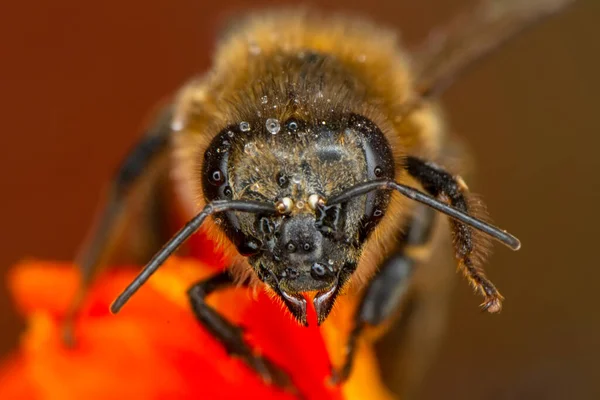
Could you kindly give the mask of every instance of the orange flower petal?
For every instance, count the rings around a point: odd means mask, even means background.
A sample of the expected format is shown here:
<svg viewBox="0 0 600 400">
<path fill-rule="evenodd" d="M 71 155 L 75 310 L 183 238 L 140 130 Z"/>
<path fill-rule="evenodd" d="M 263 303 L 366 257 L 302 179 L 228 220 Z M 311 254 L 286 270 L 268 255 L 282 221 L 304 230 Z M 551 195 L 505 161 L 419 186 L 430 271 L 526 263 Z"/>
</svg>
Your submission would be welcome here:
<svg viewBox="0 0 600 400">
<path fill-rule="evenodd" d="M 63 314 L 69 305 L 75 294 L 79 281 L 78 275 L 73 272 L 72 263 L 53 263 L 30 261 L 24 261 L 14 267 L 7 277 L 8 285 L 12 292 L 18 309 L 25 315 L 43 307 L 47 312 L 57 315 Z"/>
<path fill-rule="evenodd" d="M 0 398 L 5 399 L 34 399 L 39 398 L 39 393 L 36 392 L 33 384 L 30 380 L 26 369 L 27 365 L 24 358 L 14 355 L 5 360 L 3 366 L 0 363 Z"/>
<path fill-rule="evenodd" d="M 230 398 L 293 399 L 293 395 L 267 385 L 241 361 L 228 355 L 222 345 L 200 326 L 191 313 L 185 291 L 194 282 L 215 272 L 215 266 L 202 264 L 196 260 L 172 258 L 131 300 L 118 316 L 108 313 L 108 307 L 117 294 L 131 281 L 135 274 L 133 270 L 114 270 L 102 274 L 90 290 L 75 325 L 76 347 L 66 349 L 61 340 L 61 320 L 77 287 L 78 280 L 74 268 L 64 264 L 44 263 L 20 263 L 11 275 L 9 281 L 19 308 L 28 318 L 28 328 L 17 357 L 5 363 L 0 370 L 0 398 L 88 399 L 125 398 L 129 399 L 198 398 Z M 368 344 L 361 345 L 357 360 L 357 368 L 344 390 L 327 385 L 332 352 L 341 353 L 348 325 L 341 312 L 323 327 L 300 327 L 276 301 L 262 292 L 254 299 L 248 289 L 230 289 L 211 296 L 209 302 L 234 322 L 244 326 L 247 340 L 255 350 L 269 357 L 289 373 L 298 389 L 309 399 L 388 398 L 375 373 L 373 354 Z"/>
</svg>

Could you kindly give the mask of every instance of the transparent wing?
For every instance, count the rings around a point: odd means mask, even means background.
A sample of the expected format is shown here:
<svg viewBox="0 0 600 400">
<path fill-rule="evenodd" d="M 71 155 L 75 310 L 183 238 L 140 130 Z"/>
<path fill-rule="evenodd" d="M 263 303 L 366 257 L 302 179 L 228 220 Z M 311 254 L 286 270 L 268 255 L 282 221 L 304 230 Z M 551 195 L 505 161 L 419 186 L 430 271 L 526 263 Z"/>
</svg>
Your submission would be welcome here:
<svg viewBox="0 0 600 400">
<path fill-rule="evenodd" d="M 478 6 L 454 19 L 450 24 L 432 33 L 426 43 L 416 50 L 415 55 L 417 78 L 417 87 L 423 99 L 437 96 L 451 85 L 455 79 L 493 51 L 524 30 L 547 17 L 556 13 L 575 2 L 575 0 L 482 0 Z"/>
</svg>

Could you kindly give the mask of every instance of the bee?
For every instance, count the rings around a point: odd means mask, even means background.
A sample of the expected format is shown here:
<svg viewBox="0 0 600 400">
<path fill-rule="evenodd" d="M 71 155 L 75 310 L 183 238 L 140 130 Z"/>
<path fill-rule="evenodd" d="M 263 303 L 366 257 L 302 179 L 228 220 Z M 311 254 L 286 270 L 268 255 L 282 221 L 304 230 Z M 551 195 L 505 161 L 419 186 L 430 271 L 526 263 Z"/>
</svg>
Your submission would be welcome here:
<svg viewBox="0 0 600 400">
<path fill-rule="evenodd" d="M 414 268 L 430 247 L 440 214 L 448 216 L 454 254 L 460 271 L 483 300 L 482 308 L 492 314 L 501 311 L 503 296 L 485 274 L 482 267 L 491 237 L 516 251 L 520 246 L 519 239 L 487 222 L 484 208 L 459 175 L 446 169 L 450 144 L 437 99 L 459 74 L 527 26 L 572 2 L 567 0 L 485 1 L 448 29 L 433 37 L 419 54 L 409 54 L 398 43 L 394 32 L 357 18 L 324 15 L 304 10 L 271 11 L 253 15 L 232 26 L 220 41 L 211 71 L 185 85 L 121 166 L 115 177 L 104 212 L 79 258 L 85 288 L 104 259 L 120 220 L 133 211 L 129 199 L 152 171 L 168 171 L 179 204 L 190 219 L 149 262 L 110 307 L 116 314 L 152 274 L 194 233 L 202 227 L 221 244 L 233 263 L 229 269 L 191 287 L 188 294 L 193 312 L 208 331 L 266 379 L 282 386 L 287 384 L 270 361 L 252 353 L 235 327 L 204 301 L 210 293 L 237 283 L 266 289 L 280 299 L 299 324 L 307 325 L 307 307 L 314 307 L 319 325 L 327 319 L 340 295 L 351 285 L 348 295 L 361 296 L 344 364 L 334 372 L 335 381 L 344 381 L 351 372 L 355 342 L 365 326 L 384 325 L 402 302 Z"/>
</svg>

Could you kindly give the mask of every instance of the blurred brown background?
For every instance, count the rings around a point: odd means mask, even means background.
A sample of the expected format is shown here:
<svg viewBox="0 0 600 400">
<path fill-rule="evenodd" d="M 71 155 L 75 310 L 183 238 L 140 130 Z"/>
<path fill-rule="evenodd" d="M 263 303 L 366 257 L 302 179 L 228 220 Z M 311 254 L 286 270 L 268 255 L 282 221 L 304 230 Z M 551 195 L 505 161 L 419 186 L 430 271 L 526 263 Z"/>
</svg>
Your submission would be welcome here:
<svg viewBox="0 0 600 400">
<path fill-rule="evenodd" d="M 484 195 L 494 219 L 518 235 L 525 245 L 519 254 L 498 248 L 491 262 L 490 274 L 508 300 L 503 314 L 493 317 L 478 312 L 476 299 L 466 284 L 458 285 L 447 334 L 438 360 L 428 376 L 422 399 L 600 399 L 598 359 L 600 355 L 600 319 L 596 308 L 600 271 L 597 251 L 600 193 L 599 121 L 600 63 L 600 1 L 583 0 L 572 9 L 529 32 L 488 59 L 444 96 L 452 127 L 468 141 L 479 170 L 471 188 Z M 194 74 L 203 71 L 209 64 L 216 31 L 228 14 L 270 3 L 233 1 L 225 9 L 202 1 L 112 1 L 90 3 L 72 0 L 3 2 L 0 6 L 0 109 L 2 132 L 0 218 L 2 222 L 0 264 L 2 271 L 24 256 L 52 259 L 70 259 L 89 224 L 104 183 L 140 133 L 140 126 L 154 105 Z M 471 1 L 342 0 L 319 3 L 323 9 L 344 9 L 376 19 L 402 30 L 405 42 L 412 45 Z M 0 294 L 0 354 L 5 354 L 16 342 L 20 326 L 3 287 Z"/>
</svg>

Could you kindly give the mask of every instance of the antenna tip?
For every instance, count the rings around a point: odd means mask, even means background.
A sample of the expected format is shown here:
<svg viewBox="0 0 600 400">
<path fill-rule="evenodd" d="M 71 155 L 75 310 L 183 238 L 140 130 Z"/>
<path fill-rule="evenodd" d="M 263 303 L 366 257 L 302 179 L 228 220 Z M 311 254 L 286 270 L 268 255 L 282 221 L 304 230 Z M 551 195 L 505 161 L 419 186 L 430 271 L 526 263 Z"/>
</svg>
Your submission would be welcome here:
<svg viewBox="0 0 600 400">
<path fill-rule="evenodd" d="M 110 306 L 110 311 L 112 314 L 116 314 L 119 313 L 119 312 L 124 304 L 124 303 L 120 297 L 118 297 Z"/>
<path fill-rule="evenodd" d="M 503 238 L 498 237 L 499 240 L 513 251 L 519 251 L 521 247 L 521 243 L 519 239 L 511 234 L 504 230 L 503 233 Z"/>
<path fill-rule="evenodd" d="M 512 239 L 514 239 L 511 244 L 510 247 L 513 251 L 517 251 L 521 249 L 521 243 L 519 239 L 515 238 Z"/>
</svg>

